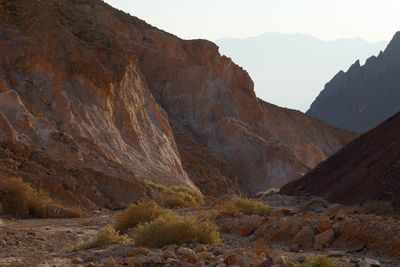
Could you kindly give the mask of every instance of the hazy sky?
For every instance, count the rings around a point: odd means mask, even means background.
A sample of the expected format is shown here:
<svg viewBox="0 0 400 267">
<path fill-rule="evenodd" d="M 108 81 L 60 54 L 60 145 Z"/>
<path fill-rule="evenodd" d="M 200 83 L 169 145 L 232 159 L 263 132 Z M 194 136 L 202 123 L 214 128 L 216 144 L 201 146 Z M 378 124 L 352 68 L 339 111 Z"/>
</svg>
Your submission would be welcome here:
<svg viewBox="0 0 400 267">
<path fill-rule="evenodd" d="M 213 40 L 223 37 L 244 37 L 258 35 L 265 32 L 272 31 L 287 33 L 306 33 L 327 40 L 346 37 L 361 37 L 369 41 L 376 41 L 389 40 L 397 30 L 400 30 L 400 21 L 399 16 L 400 0 L 200 0 L 105 0 L 110 4 L 144 20 L 153 25 L 186 39 L 201 38 Z"/>
</svg>

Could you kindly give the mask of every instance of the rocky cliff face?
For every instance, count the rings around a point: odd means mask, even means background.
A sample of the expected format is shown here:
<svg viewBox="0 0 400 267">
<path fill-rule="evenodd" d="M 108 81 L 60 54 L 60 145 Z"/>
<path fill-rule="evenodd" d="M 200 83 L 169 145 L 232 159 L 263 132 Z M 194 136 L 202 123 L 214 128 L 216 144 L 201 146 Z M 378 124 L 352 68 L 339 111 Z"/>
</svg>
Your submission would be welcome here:
<svg viewBox="0 0 400 267">
<path fill-rule="evenodd" d="M 341 150 L 319 165 L 313 170 L 299 180 L 290 183 L 282 188 L 281 192 L 289 194 L 294 194 L 300 192 L 323 196 L 335 202 L 350 204 L 357 204 L 372 200 L 378 200 L 389 201 L 393 203 L 395 207 L 400 208 L 400 197 L 398 193 L 400 189 L 400 138 L 399 134 L 400 128 L 400 113 L 399 113 L 372 130 L 361 136 L 350 143 Z"/>
<path fill-rule="evenodd" d="M 346 73 L 342 71 L 337 74 L 326 86 L 311 106 L 307 114 L 314 116 L 329 124 L 339 127 L 359 132 L 365 132 L 373 128 L 400 110 L 400 32 L 398 32 L 385 50 L 376 57 L 372 57 L 367 60 L 365 65 L 361 66 L 359 61 L 353 64 Z"/>
<path fill-rule="evenodd" d="M 343 135 L 328 126 L 329 136 L 324 133 L 312 140 L 312 145 L 300 152 L 302 143 L 284 141 L 285 145 L 277 143 L 285 131 L 281 130 L 273 135 L 268 121 L 272 115 L 260 104 L 253 91 L 253 84 L 247 73 L 228 58 L 220 56 L 216 44 L 203 40 L 184 41 L 96 0 L 28 1 L 0 1 L 0 119 L 2 140 L 31 146 L 63 164 L 66 169 L 87 169 L 130 182 L 135 175 L 168 185 L 178 184 L 198 188 L 204 193 L 216 194 L 243 191 L 251 194 L 272 186 L 276 187 L 296 178 L 325 157 L 339 148 L 352 138 L 353 134 Z M 288 122 L 287 131 L 297 131 L 299 127 Z M 100 188 L 105 188 L 105 182 L 98 182 Z M 115 191 L 121 187 L 116 183 Z"/>
</svg>

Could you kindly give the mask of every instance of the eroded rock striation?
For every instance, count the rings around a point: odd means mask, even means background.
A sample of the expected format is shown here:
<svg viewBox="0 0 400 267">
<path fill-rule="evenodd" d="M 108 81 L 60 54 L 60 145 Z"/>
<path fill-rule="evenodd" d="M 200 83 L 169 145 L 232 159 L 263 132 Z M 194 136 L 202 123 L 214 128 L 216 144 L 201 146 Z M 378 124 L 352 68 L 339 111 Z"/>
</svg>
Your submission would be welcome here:
<svg viewBox="0 0 400 267">
<path fill-rule="evenodd" d="M 34 147 L 49 157 L 61 162 L 66 169 L 87 169 L 130 182 L 135 175 L 167 185 L 185 185 L 213 195 L 235 192 L 255 193 L 270 187 L 277 187 L 297 178 L 350 140 L 355 136 L 327 126 L 320 128 L 320 123 L 294 111 L 270 110 L 260 103 L 253 90 L 253 84 L 248 74 L 228 58 L 220 55 L 216 44 L 203 40 L 184 40 L 151 26 L 136 18 L 115 9 L 100 1 L 94 0 L 28 1 L 0 1 L 0 110 L 1 140 Z M 98 180 L 99 188 L 113 187 L 117 193 L 121 184 Z M 279 122 L 273 119 L 276 115 L 288 118 L 284 128 L 274 129 Z M 292 134 L 303 136 L 292 141 Z M 303 120 L 308 122 L 302 127 Z"/>
<path fill-rule="evenodd" d="M 365 65 L 361 66 L 359 61 L 355 62 L 347 72 L 340 72 L 328 83 L 307 112 L 307 114 L 316 117 L 329 124 L 338 127 L 362 133 L 372 129 L 388 118 L 400 111 L 400 32 L 397 32 L 383 53 L 380 53 L 377 57 L 373 56 L 366 61 Z"/>
</svg>

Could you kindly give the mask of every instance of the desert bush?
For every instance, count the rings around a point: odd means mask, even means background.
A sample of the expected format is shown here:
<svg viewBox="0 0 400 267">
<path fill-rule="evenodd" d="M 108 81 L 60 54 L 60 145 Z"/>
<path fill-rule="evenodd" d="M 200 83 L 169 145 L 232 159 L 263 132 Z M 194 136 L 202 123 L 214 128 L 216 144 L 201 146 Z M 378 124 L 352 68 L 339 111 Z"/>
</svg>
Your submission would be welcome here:
<svg viewBox="0 0 400 267">
<path fill-rule="evenodd" d="M 172 208 L 177 207 L 196 207 L 200 206 L 205 202 L 193 192 L 189 193 L 185 191 L 180 191 L 170 188 L 168 188 L 168 189 L 161 192 L 159 197 L 158 200 L 159 201 L 161 205 Z"/>
<path fill-rule="evenodd" d="M 232 199 L 228 198 L 223 198 L 217 199 L 214 203 L 214 207 L 218 210 L 232 214 L 237 212 L 241 212 L 248 215 L 256 214 L 257 215 L 262 216 L 270 214 L 270 207 L 263 202 L 255 199 L 251 199 L 244 197 L 237 197 Z"/>
<path fill-rule="evenodd" d="M 82 213 L 79 209 L 71 209 L 65 208 L 51 199 L 49 197 L 45 192 L 36 190 L 20 178 L 12 177 L 11 178 L 7 178 L 0 181 L 0 204 L 2 213 L 10 215 L 17 218 L 22 218 L 30 216 L 41 218 L 56 217 L 62 216 L 71 217 L 80 217 Z M 50 207 L 60 209 L 64 212 L 62 214 L 58 214 L 51 211 Z"/>
<path fill-rule="evenodd" d="M 157 192 L 156 199 L 160 205 L 172 208 L 175 207 L 196 207 L 200 206 L 204 204 L 204 199 L 201 193 L 195 190 L 185 186 L 167 186 L 163 185 L 144 179 L 139 178 L 135 177 L 146 186 L 149 187 Z"/>
<path fill-rule="evenodd" d="M 315 197 L 317 198 L 313 198 L 307 202 L 302 206 L 302 210 L 305 211 L 313 211 L 318 212 L 323 210 L 329 207 L 330 205 L 330 203 L 326 200 L 325 199 L 320 197 Z"/>
<path fill-rule="evenodd" d="M 294 266 L 299 267 L 333 267 L 335 264 L 333 260 L 327 257 L 323 256 L 315 256 L 313 257 L 308 257 L 304 263 L 298 263 Z"/>
<path fill-rule="evenodd" d="M 236 206 L 242 213 L 250 215 L 254 214 L 262 216 L 267 215 L 270 213 L 270 208 L 268 205 L 261 201 L 253 199 L 251 199 L 243 197 L 240 197 L 235 199 L 235 204 Z"/>
<path fill-rule="evenodd" d="M 137 204 L 132 204 L 128 206 L 125 210 L 116 216 L 114 224 L 115 231 L 125 232 L 130 229 L 142 223 L 145 223 L 157 219 L 159 216 L 168 212 L 168 210 L 161 208 L 157 203 L 153 202 L 141 202 Z"/>
<path fill-rule="evenodd" d="M 262 191 L 258 193 L 257 194 L 258 197 L 266 197 L 271 195 L 278 194 L 280 191 L 280 189 L 275 188 L 271 188 L 265 191 Z"/>
<path fill-rule="evenodd" d="M 381 215 L 389 215 L 394 213 L 394 209 L 391 202 L 385 201 L 369 201 L 365 203 L 364 203 L 362 207 L 362 211 L 366 213 L 371 213 Z"/>
<path fill-rule="evenodd" d="M 115 230 L 113 226 L 109 225 L 107 225 L 94 237 L 91 239 L 87 241 L 82 241 L 73 247 L 73 250 L 85 250 L 93 248 L 102 247 L 115 244 L 126 244 L 131 242 L 131 241 L 127 236 L 123 236 L 119 235 L 118 231 Z"/>
<path fill-rule="evenodd" d="M 163 215 L 153 221 L 139 225 L 132 234 L 136 244 L 151 247 L 160 247 L 173 244 L 180 245 L 186 243 L 192 243 L 215 244 L 220 242 L 219 232 L 217 226 L 211 222 L 207 221 L 201 221 L 197 218 L 192 216 L 179 216 L 173 213 L 170 213 Z"/>
</svg>

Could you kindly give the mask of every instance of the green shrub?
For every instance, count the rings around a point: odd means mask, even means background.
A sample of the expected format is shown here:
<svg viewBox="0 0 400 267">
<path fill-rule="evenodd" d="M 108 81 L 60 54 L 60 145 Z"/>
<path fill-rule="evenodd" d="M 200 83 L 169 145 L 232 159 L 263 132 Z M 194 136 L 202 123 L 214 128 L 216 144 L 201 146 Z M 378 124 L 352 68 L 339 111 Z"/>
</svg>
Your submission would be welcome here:
<svg viewBox="0 0 400 267">
<path fill-rule="evenodd" d="M 169 211 L 160 207 L 157 203 L 151 202 L 141 202 L 137 204 L 132 204 L 128 206 L 125 210 L 116 216 L 114 224 L 114 227 L 117 231 L 124 232 L 142 223 L 148 222 L 157 219 L 161 215 L 167 213 Z"/>
<path fill-rule="evenodd" d="M 153 221 L 139 225 L 133 233 L 133 237 L 136 244 L 151 247 L 160 247 L 173 244 L 180 245 L 186 243 L 192 243 L 215 244 L 220 242 L 219 232 L 216 225 L 208 221 L 200 221 L 198 218 L 190 216 L 179 216 L 173 213 L 169 213 L 159 217 L 159 218 Z"/>
</svg>

